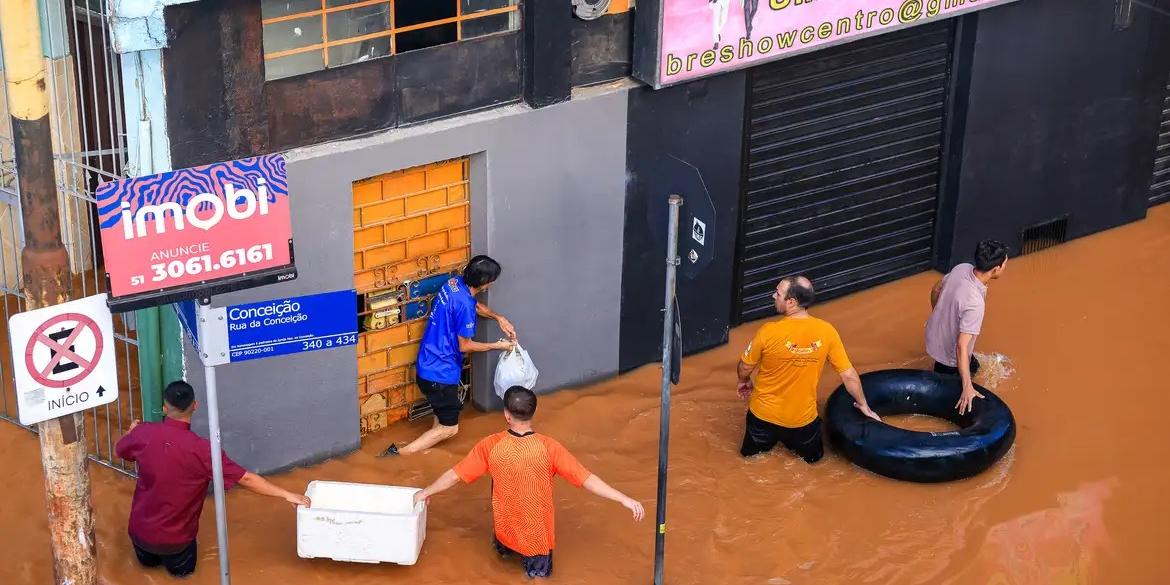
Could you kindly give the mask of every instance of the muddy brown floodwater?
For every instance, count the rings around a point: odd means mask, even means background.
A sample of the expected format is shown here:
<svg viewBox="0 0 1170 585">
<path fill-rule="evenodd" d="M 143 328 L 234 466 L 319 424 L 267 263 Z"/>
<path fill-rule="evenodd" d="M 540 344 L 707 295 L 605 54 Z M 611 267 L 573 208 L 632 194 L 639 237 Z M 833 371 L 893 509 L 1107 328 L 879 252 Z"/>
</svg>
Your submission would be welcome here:
<svg viewBox="0 0 1170 585">
<path fill-rule="evenodd" d="M 890 416 L 882 417 L 884 423 L 903 429 L 921 432 L 948 432 L 958 430 L 960 427 L 946 420 L 924 415 L 894 415 Z"/>
<path fill-rule="evenodd" d="M 1004 460 L 978 478 L 942 485 L 919 485 L 883 479 L 856 468 L 834 453 L 811 467 L 782 452 L 745 462 L 738 455 L 745 406 L 735 397 L 734 370 L 737 355 L 759 324 L 733 330 L 730 345 L 686 359 L 681 386 L 675 392 L 666 573 L 671 584 L 928 584 L 1113 585 L 1170 583 L 1170 511 L 1164 361 L 1170 353 L 1170 206 L 1161 207 L 1146 221 L 1013 261 L 1004 279 L 992 285 L 980 351 L 1008 356 L 1015 371 L 990 382 L 1013 409 L 1019 425 L 1015 447 Z M 498 561 L 490 549 L 489 481 L 482 481 L 433 498 L 426 542 L 417 566 L 366 566 L 296 558 L 294 509 L 280 502 L 233 490 L 228 497 L 233 575 L 240 584 L 328 585 L 517 583 L 517 567 Z M 605 383 L 541 399 L 537 428 L 561 440 L 597 474 L 654 508 L 657 437 L 657 371 L 650 366 Z M 652 521 L 634 525 L 624 509 L 561 483 L 558 488 L 557 584 L 615 585 L 650 582 L 653 545 Z M 933 274 L 924 274 L 817 307 L 815 313 L 836 323 L 859 370 L 928 365 L 920 347 Z M 35 437 L 7 423 L 0 423 L 0 457 L 6 477 L 0 484 L 0 583 L 51 583 L 51 568 Z M 314 479 L 423 486 L 456 461 L 481 437 L 502 427 L 499 414 L 469 415 L 459 436 L 442 447 L 411 459 L 379 459 L 373 456 L 385 443 L 415 436 L 426 423 L 404 424 L 372 439 L 352 456 L 275 477 L 279 484 L 298 491 Z M 136 567 L 124 533 L 133 482 L 92 465 L 101 572 L 109 585 L 171 582 L 165 575 Z M 202 519 L 200 571 L 188 583 L 207 585 L 217 583 L 213 513 L 209 502 Z M 838 381 L 829 373 L 821 387 L 822 402 Z"/>
</svg>

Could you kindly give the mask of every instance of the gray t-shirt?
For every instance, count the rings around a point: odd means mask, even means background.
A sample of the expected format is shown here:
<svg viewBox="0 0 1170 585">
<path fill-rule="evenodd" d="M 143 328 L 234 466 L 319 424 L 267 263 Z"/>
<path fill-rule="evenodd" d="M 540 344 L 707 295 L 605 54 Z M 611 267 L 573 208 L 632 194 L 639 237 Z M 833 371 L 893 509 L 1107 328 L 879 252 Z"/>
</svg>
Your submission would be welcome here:
<svg viewBox="0 0 1170 585">
<path fill-rule="evenodd" d="M 979 335 L 985 310 L 986 286 L 975 277 L 973 265 L 965 263 L 955 266 L 950 273 L 944 277 L 943 286 L 936 305 L 926 325 L 926 348 L 929 355 L 937 362 L 952 367 L 957 367 L 957 341 L 960 333 L 967 333 L 975 336 Z M 974 340 L 970 349 L 974 353 Z"/>
</svg>

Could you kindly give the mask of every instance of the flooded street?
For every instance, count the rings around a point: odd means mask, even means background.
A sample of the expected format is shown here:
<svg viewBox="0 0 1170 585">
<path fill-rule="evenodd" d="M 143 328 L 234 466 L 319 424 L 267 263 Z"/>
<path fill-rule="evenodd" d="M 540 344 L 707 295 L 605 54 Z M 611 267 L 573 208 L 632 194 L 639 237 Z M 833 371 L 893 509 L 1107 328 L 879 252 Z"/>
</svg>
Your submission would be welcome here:
<svg viewBox="0 0 1170 585">
<path fill-rule="evenodd" d="M 1019 426 L 1015 446 L 1001 462 L 977 478 L 949 484 L 920 485 L 884 479 L 858 469 L 830 450 L 823 462 L 811 467 L 781 450 L 749 462 L 738 457 L 745 405 L 735 396 L 735 360 L 760 323 L 735 329 L 727 346 L 687 359 L 675 396 L 667 543 L 667 578 L 671 584 L 1021 584 L 1144 584 L 1170 581 L 1170 499 L 1170 439 L 1166 437 L 1163 361 L 1170 352 L 1170 206 L 1161 206 L 1145 221 L 1016 260 L 991 288 L 979 351 L 1008 357 L 1011 370 L 990 367 L 978 377 L 1010 404 Z M 432 500 L 422 557 L 414 567 L 356 565 L 296 558 L 295 511 L 284 503 L 236 490 L 228 495 L 233 576 L 236 583 L 361 585 L 388 583 L 451 585 L 460 583 L 511 584 L 522 580 L 517 566 L 496 560 L 490 540 L 489 481 L 454 488 Z M 658 369 L 652 365 L 606 383 L 541 399 L 535 428 L 560 440 L 601 478 L 653 508 L 657 444 Z M 650 582 L 654 521 L 634 525 L 625 509 L 559 482 L 556 569 L 552 583 L 614 585 Z M 813 308 L 837 327 L 858 370 L 928 366 L 921 344 L 935 274 L 931 272 Z M 0 424 L 0 456 L 8 472 L 0 487 L 0 541 L 5 551 L 0 583 L 50 583 L 51 567 L 36 438 L 11 424 Z M 411 438 L 430 421 L 399 425 L 367 441 L 362 451 L 340 460 L 274 477 L 277 484 L 299 492 L 313 479 L 424 486 L 457 461 L 480 437 L 503 428 L 501 414 L 468 415 L 457 438 L 430 452 L 407 460 L 374 457 L 388 442 Z M 172 582 L 163 572 L 139 569 L 124 532 L 133 482 L 97 465 L 91 466 L 101 571 L 108 585 Z M 202 518 L 200 568 L 189 584 L 217 584 L 214 517 L 209 501 Z M 821 383 L 821 404 L 839 381 L 828 372 Z M 902 418 L 899 426 L 931 429 L 935 422 Z"/>
</svg>

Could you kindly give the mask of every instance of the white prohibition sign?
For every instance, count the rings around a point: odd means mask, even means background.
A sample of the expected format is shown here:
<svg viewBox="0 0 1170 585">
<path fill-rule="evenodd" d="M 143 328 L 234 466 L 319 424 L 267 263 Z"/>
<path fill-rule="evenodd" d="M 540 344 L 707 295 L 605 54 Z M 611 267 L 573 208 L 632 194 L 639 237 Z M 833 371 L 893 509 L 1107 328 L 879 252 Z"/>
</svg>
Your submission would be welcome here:
<svg viewBox="0 0 1170 585">
<path fill-rule="evenodd" d="M 112 316 L 106 304 L 106 294 L 101 294 L 61 304 L 14 315 L 9 320 L 10 343 L 13 355 L 14 377 L 21 424 L 30 425 L 114 402 L 119 396 Z"/>
</svg>

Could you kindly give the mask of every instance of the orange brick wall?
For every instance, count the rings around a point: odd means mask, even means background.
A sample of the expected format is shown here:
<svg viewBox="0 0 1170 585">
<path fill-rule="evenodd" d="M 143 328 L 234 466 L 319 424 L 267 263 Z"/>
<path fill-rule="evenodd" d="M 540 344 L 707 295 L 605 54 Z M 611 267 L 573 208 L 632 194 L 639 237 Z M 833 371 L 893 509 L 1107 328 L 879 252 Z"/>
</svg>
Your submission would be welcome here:
<svg viewBox="0 0 1170 585">
<path fill-rule="evenodd" d="M 399 288 L 404 282 L 443 272 L 460 270 L 470 257 L 468 159 L 459 159 L 395 172 L 354 183 L 353 189 L 354 209 L 354 258 L 355 286 L 360 294 L 376 294 Z M 372 433 L 406 417 L 410 404 L 420 398 L 414 379 L 414 362 L 427 319 L 421 318 L 361 333 L 357 344 L 358 386 L 362 436 Z"/>
</svg>

